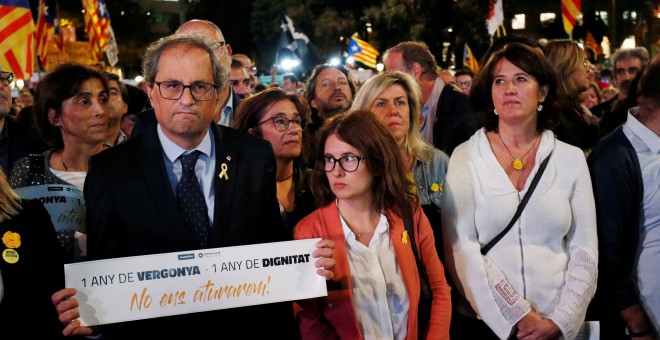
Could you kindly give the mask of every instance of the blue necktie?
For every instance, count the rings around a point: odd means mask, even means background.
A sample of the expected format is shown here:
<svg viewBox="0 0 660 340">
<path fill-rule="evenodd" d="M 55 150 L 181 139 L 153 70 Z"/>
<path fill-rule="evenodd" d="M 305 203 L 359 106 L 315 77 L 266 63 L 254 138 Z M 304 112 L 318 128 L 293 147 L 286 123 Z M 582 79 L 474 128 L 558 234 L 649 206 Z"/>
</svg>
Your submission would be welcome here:
<svg viewBox="0 0 660 340">
<path fill-rule="evenodd" d="M 195 173 L 195 164 L 201 152 L 199 151 L 194 151 L 187 155 L 181 155 L 179 158 L 182 164 L 183 172 L 181 177 L 177 186 L 177 199 L 179 206 L 180 214 L 193 232 L 196 242 L 198 248 L 208 248 L 211 231 L 208 215 L 208 210 L 204 196 Z"/>
</svg>

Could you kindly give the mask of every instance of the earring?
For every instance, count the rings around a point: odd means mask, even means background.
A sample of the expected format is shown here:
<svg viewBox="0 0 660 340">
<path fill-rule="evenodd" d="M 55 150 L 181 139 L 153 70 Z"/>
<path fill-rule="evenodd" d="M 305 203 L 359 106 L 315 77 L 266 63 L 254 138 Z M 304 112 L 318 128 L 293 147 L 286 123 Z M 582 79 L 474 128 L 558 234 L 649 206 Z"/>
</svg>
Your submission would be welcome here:
<svg viewBox="0 0 660 340">
<path fill-rule="evenodd" d="M 54 121 L 53 126 L 58 127 L 62 126 L 61 125 L 59 122 L 55 122 Z"/>
<path fill-rule="evenodd" d="M 541 104 L 539 104 L 537 108 L 537 112 L 538 110 L 539 112 L 543 109 L 543 105 Z"/>
<path fill-rule="evenodd" d="M 493 113 L 497 116 L 498 114 L 495 109 L 493 109 Z"/>
</svg>

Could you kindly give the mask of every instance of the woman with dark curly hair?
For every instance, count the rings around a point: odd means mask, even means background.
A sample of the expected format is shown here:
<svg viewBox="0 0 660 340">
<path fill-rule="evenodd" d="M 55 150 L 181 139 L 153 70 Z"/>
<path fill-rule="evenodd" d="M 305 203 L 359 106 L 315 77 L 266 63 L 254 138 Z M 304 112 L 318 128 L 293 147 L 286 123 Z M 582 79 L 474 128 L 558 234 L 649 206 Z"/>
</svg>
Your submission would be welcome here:
<svg viewBox="0 0 660 340">
<path fill-rule="evenodd" d="M 480 339 L 509 338 L 528 339 L 575 338 L 584 321 L 587 307 L 595 292 L 598 256 L 594 199 L 585 157 L 581 150 L 555 139 L 552 129 L 558 122 L 559 114 L 554 104 L 556 89 L 555 75 L 540 50 L 512 42 L 493 54 L 476 78 L 471 96 L 474 103 L 484 115 L 484 128 L 456 148 L 450 159 L 441 211 L 446 265 L 460 294 L 452 322 L 452 337 L 463 339 Z M 547 158 L 547 165 L 520 216 L 512 219 L 521 200 L 530 189 L 531 182 Z M 499 235 L 504 235 L 488 251 L 483 248 Z M 500 234 L 509 223 L 512 229 Z"/>
<path fill-rule="evenodd" d="M 75 186 L 81 192 L 79 199 L 83 201 L 82 192 L 88 168 L 88 159 L 108 147 L 104 144 L 108 128 L 108 86 L 104 75 L 91 67 L 74 63 L 61 64 L 39 81 L 35 95 L 35 117 L 37 127 L 43 139 L 52 148 L 39 155 L 31 155 L 18 160 L 12 168 L 9 178 L 10 184 L 14 189 L 36 185 L 55 184 Z M 69 229 L 59 231 L 58 237 L 66 253 L 66 262 L 81 260 L 86 254 L 86 237 L 79 232 Z"/>
</svg>

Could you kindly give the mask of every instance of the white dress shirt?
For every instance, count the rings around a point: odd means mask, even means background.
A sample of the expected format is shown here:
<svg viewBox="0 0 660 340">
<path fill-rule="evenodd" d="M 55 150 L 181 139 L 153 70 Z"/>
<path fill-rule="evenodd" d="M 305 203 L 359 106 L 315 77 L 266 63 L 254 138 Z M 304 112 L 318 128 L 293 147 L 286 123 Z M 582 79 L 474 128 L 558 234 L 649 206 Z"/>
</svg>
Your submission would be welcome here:
<svg viewBox="0 0 660 340">
<path fill-rule="evenodd" d="M 660 258 L 660 137 L 636 119 L 637 107 L 629 110 L 627 121 L 623 126 L 623 131 L 635 150 L 639 161 L 643 183 L 642 212 L 638 246 L 637 281 L 641 301 L 654 326 L 656 331 L 660 330 L 660 272 L 658 265 Z"/>
<path fill-rule="evenodd" d="M 382 214 L 368 248 L 357 241 L 354 234 L 348 226 L 345 220 L 340 216 L 345 236 L 348 255 L 356 314 L 365 339 L 406 339 L 409 304 L 406 288 L 396 260 L 396 257 L 389 233 L 389 224 L 385 215 Z"/>
</svg>

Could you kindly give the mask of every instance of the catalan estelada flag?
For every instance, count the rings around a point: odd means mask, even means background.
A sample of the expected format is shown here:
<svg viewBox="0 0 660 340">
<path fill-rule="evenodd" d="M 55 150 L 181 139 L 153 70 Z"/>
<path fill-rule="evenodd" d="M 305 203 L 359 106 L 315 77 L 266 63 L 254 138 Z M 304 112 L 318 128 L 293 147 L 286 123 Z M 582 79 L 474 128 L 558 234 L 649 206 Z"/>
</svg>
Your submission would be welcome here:
<svg viewBox="0 0 660 340">
<path fill-rule="evenodd" d="M 110 25 L 110 18 L 106 3 L 102 0 L 82 0 L 83 8 L 85 12 L 84 16 L 86 25 L 85 30 L 88 36 L 92 50 L 92 55 L 96 60 L 100 60 L 108 42 L 109 38 L 109 34 L 108 29 Z"/>
<path fill-rule="evenodd" d="M 570 35 L 572 32 L 576 21 L 581 12 L 581 0 L 561 0 L 562 15 L 563 23 L 564 28 L 566 33 Z"/>
<path fill-rule="evenodd" d="M 474 73 L 476 74 L 479 70 L 479 66 L 477 61 L 467 43 L 465 43 L 463 61 L 463 65 Z"/>
<path fill-rule="evenodd" d="M 47 63 L 48 51 L 48 47 L 54 35 L 55 28 L 54 23 L 53 9 L 49 8 L 46 3 L 46 0 L 39 0 L 39 9 L 35 35 L 36 55 L 40 57 L 40 63 L 42 68 L 45 68 Z"/>
<path fill-rule="evenodd" d="M 34 55 L 34 23 L 28 0 L 0 0 L 0 62 L 6 71 L 10 71 L 14 73 L 17 79 L 29 79 L 33 73 Z"/>
<path fill-rule="evenodd" d="M 355 36 L 352 36 L 349 43 L 348 52 L 348 56 L 370 68 L 376 68 L 377 58 L 380 54 L 373 46 L 366 42 L 360 39 Z"/>
</svg>

